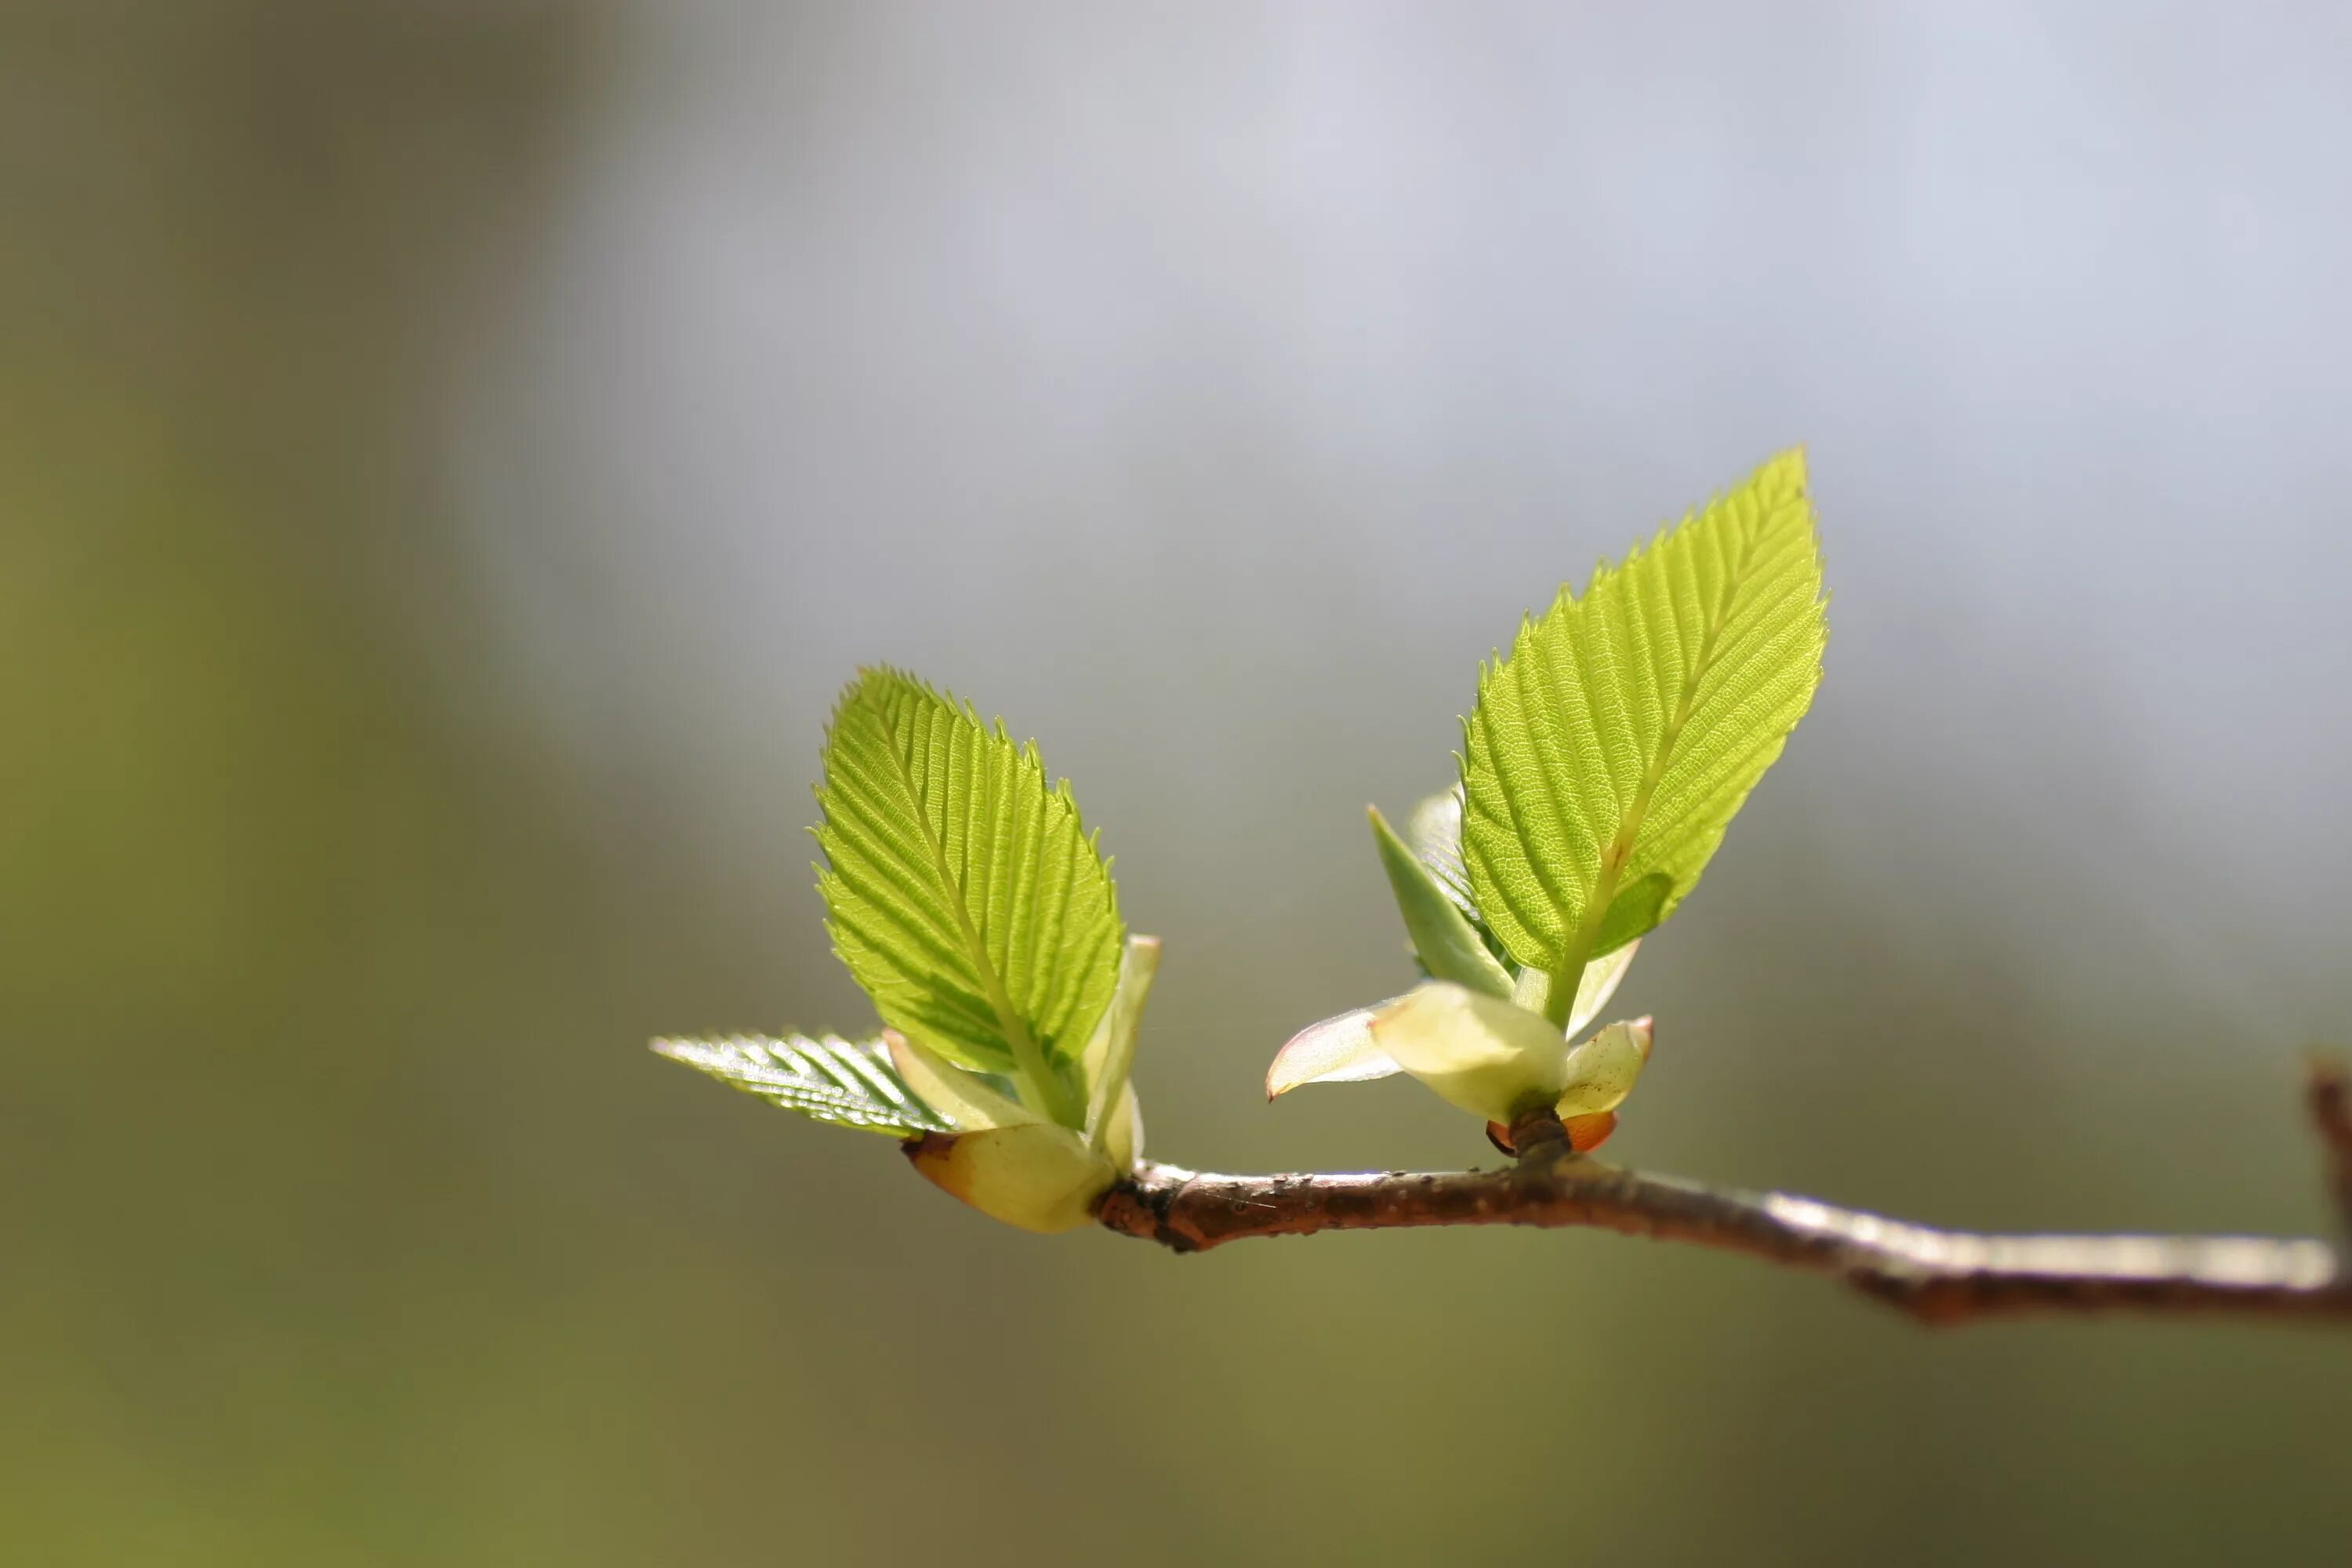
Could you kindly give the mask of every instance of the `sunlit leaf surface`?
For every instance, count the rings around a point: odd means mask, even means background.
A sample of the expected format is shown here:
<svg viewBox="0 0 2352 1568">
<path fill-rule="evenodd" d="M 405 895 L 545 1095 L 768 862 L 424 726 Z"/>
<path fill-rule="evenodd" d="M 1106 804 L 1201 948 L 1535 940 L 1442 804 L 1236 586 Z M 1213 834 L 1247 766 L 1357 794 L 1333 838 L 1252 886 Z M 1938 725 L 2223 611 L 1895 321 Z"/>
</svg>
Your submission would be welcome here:
<svg viewBox="0 0 2352 1568">
<path fill-rule="evenodd" d="M 1055 1120 L 1076 1126 L 1085 1113 L 1076 1060 L 1114 994 L 1123 932 L 1108 868 L 1084 827 L 1066 784 L 1051 784 L 1034 746 L 1016 745 L 1001 724 L 985 728 L 971 709 L 896 670 L 866 670 L 844 694 L 829 731 L 817 837 L 828 861 L 819 879 L 836 949 L 887 1023 L 965 1067 L 1011 1075 Z"/>
<path fill-rule="evenodd" d="M 903 1137 L 924 1131 L 951 1131 L 951 1123 L 910 1089 L 878 1041 L 855 1043 L 837 1037 L 736 1036 L 704 1039 L 666 1038 L 654 1042 L 654 1050 L 779 1106 L 831 1124 Z"/>
<path fill-rule="evenodd" d="M 1696 881 L 1733 815 L 1780 751 L 1817 687 L 1826 631 L 1818 548 L 1801 452 L 1789 452 L 1617 566 L 1599 569 L 1580 600 L 1564 587 L 1548 612 L 1524 622 L 1509 653 L 1483 670 L 1476 704 L 1465 727 L 1462 858 L 1474 906 L 1513 958 L 1528 967 L 1573 972 L 1661 923 Z"/>
</svg>

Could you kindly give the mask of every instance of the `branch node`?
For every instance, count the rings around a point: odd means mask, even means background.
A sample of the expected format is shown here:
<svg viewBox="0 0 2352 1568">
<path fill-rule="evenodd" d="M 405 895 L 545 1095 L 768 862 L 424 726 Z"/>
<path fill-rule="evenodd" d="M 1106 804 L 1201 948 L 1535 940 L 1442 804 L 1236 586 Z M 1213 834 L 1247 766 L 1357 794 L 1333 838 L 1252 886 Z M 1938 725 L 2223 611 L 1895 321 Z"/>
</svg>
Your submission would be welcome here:
<svg viewBox="0 0 2352 1568">
<path fill-rule="evenodd" d="M 2315 1049 L 2307 1058 L 2306 1085 L 2308 1110 L 2324 1151 L 2327 1188 L 2337 1214 L 2338 1225 L 2348 1237 L 2352 1237 L 2352 1075 L 2342 1058 Z"/>
<path fill-rule="evenodd" d="M 1522 1170 L 1549 1172 L 1572 1152 L 1565 1125 L 1554 1109 L 1547 1105 L 1538 1105 L 1515 1116 L 1507 1132 L 1510 1151 L 1515 1153 Z"/>
</svg>

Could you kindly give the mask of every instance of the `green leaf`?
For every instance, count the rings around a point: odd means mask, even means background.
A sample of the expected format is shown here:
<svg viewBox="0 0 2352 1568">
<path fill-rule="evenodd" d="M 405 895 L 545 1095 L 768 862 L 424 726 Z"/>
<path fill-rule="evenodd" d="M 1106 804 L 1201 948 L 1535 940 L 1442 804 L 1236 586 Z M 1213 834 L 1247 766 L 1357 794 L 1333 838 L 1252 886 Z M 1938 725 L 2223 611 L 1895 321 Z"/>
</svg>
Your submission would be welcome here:
<svg viewBox="0 0 2352 1568">
<path fill-rule="evenodd" d="M 1580 600 L 1565 586 L 1543 616 L 1524 621 L 1509 654 L 1482 669 L 1476 705 L 1465 726 L 1463 852 L 1471 894 L 1486 922 L 1518 963 L 1567 976 L 1664 921 L 1695 884 L 1735 812 L 1778 753 L 1816 689 L 1826 633 L 1817 541 L 1801 449 L 1771 459 L 1746 482 L 1613 567 L 1600 568 Z M 1554 999 L 1574 994 L 1574 981 L 1551 987 Z"/>
<path fill-rule="evenodd" d="M 967 1068 L 1011 1075 L 1025 1100 L 1065 1126 L 1080 1126 L 1086 1105 L 1077 1060 L 1117 986 L 1123 934 L 1108 866 L 1084 828 L 1066 784 L 1051 784 L 1034 744 L 1016 746 L 1001 722 L 985 728 L 972 709 L 895 669 L 866 669 L 844 694 L 828 732 L 817 837 L 828 862 L 819 879 L 836 950 L 887 1024 Z"/>
<path fill-rule="evenodd" d="M 1487 948 L 1480 933 L 1433 870 L 1393 830 L 1376 807 L 1368 812 L 1378 850 L 1416 954 L 1431 977 L 1455 983 L 1492 996 L 1508 998 L 1514 979 Z"/>
<path fill-rule="evenodd" d="M 953 1131 L 953 1124 L 910 1089 L 877 1041 L 852 1043 L 836 1037 L 814 1037 L 796 1035 L 782 1038 L 743 1036 L 709 1039 L 664 1038 L 653 1043 L 656 1052 L 707 1073 L 731 1086 L 823 1122 L 904 1138 L 924 1131 Z"/>
<path fill-rule="evenodd" d="M 1459 782 L 1418 802 L 1408 819 L 1404 837 L 1417 858 L 1427 867 L 1448 899 L 1459 908 L 1486 949 L 1516 981 L 1522 967 L 1497 940 L 1476 907 L 1463 858 L 1462 844 L 1463 795 Z"/>
</svg>

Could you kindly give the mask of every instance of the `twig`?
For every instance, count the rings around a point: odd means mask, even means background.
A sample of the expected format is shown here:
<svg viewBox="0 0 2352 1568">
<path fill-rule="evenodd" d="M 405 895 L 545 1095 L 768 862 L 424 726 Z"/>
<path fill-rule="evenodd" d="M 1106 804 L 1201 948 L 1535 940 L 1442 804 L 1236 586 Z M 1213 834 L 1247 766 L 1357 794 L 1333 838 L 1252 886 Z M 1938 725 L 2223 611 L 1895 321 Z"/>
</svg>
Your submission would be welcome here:
<svg viewBox="0 0 2352 1568">
<path fill-rule="evenodd" d="M 1514 1145 L 1528 1151 L 1515 1167 L 1496 1171 L 1222 1176 L 1147 1163 L 1102 1199 L 1097 1216 L 1106 1227 L 1191 1253 L 1251 1237 L 1303 1236 L 1323 1231 L 1488 1224 L 1599 1229 L 1710 1247 L 1836 1278 L 1924 1322 L 1948 1323 L 2023 1313 L 2085 1314 L 2113 1310 L 2352 1321 L 2352 1283 L 2336 1249 L 2321 1240 L 2219 1236 L 1985 1234 L 1934 1228 L 1783 1194 L 1742 1192 L 1615 1168 L 1564 1152 L 1534 1123 L 1514 1128 Z M 2352 1094 L 2340 1066 L 2314 1064 L 2312 1111 L 2331 1152 L 2335 1193 L 2352 1215 Z"/>
<path fill-rule="evenodd" d="M 2307 1105 L 2326 1154 L 2327 1187 L 2347 1240 L 2352 1240 L 2352 1077 L 2340 1060 L 2315 1052 L 2307 1064 Z"/>
</svg>

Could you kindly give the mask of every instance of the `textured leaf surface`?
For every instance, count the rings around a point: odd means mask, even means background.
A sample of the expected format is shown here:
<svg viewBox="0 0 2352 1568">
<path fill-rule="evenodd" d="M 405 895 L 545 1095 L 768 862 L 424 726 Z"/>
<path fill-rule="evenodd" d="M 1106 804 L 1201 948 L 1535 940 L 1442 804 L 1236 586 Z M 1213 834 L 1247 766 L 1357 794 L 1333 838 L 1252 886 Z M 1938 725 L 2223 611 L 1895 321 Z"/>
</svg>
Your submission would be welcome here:
<svg viewBox="0 0 2352 1568">
<path fill-rule="evenodd" d="M 1462 850 L 1469 893 L 1483 920 L 1519 964 L 1569 972 L 1636 938 L 1666 918 L 1699 877 L 1728 823 L 1812 700 L 1826 634 L 1818 548 L 1801 452 L 1789 452 L 1614 568 L 1601 568 L 1580 600 L 1565 587 L 1544 616 L 1524 622 L 1509 653 L 1482 671 L 1476 705 L 1465 725 Z"/>
<path fill-rule="evenodd" d="M 828 736 L 818 838 L 828 863 L 819 879 L 836 949 L 885 1021 L 957 1063 L 1026 1081 L 1055 1119 L 1073 1125 L 1084 1115 L 1076 1062 L 1111 997 L 1119 970 L 1122 931 L 1108 869 L 1085 829 L 1066 784 L 1051 784 L 1034 746 L 1017 746 L 1000 723 L 988 729 L 971 709 L 896 670 L 866 670 L 844 695 Z"/>
<path fill-rule="evenodd" d="M 653 1043 L 656 1052 L 705 1072 L 735 1088 L 824 1122 L 903 1137 L 924 1131 L 952 1131 L 952 1124 L 909 1089 L 878 1042 L 853 1043 L 837 1037 L 737 1036 L 713 1039 L 661 1039 Z"/>
</svg>

